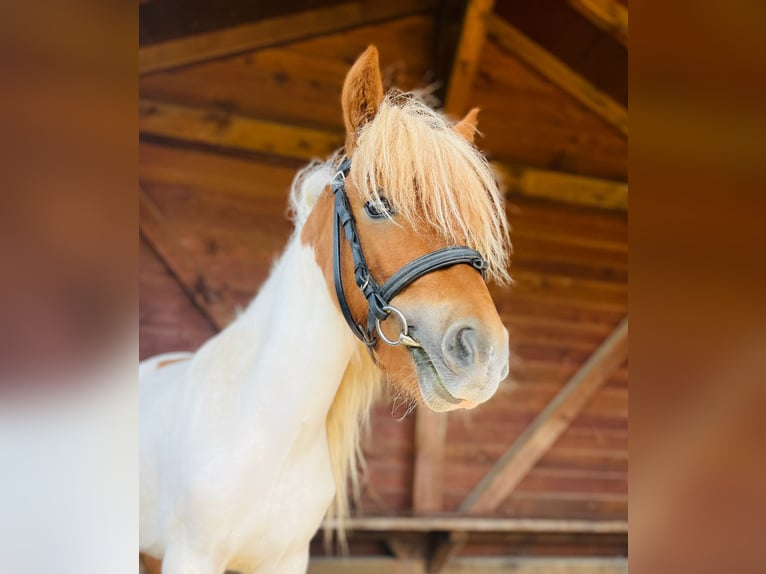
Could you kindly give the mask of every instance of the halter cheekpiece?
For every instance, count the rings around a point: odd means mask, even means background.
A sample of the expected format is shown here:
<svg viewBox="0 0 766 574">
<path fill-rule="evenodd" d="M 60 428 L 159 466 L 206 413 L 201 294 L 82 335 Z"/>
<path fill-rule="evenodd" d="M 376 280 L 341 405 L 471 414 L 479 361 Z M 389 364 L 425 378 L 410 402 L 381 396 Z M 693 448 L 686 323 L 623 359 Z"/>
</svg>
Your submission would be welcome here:
<svg viewBox="0 0 766 574">
<path fill-rule="evenodd" d="M 334 247 L 334 280 L 336 295 L 345 319 L 354 334 L 370 348 L 375 348 L 379 337 L 390 346 L 401 345 L 419 347 L 419 343 L 409 335 L 407 319 L 401 311 L 390 304 L 393 298 L 406 287 L 426 274 L 458 264 L 471 265 L 485 277 L 488 264 L 478 251 L 465 246 L 446 247 L 417 258 L 401 268 L 383 285 L 379 285 L 370 273 L 359 238 L 355 221 L 345 189 L 345 180 L 351 168 L 351 159 L 346 157 L 340 165 L 331 185 L 334 196 L 335 220 L 333 237 Z M 341 230 L 349 244 L 354 264 L 354 281 L 368 302 L 368 316 L 366 328 L 355 322 L 346 299 L 342 282 L 341 265 Z M 398 339 L 393 340 L 386 337 L 381 328 L 381 323 L 391 315 L 395 315 L 400 324 L 400 333 Z"/>
</svg>

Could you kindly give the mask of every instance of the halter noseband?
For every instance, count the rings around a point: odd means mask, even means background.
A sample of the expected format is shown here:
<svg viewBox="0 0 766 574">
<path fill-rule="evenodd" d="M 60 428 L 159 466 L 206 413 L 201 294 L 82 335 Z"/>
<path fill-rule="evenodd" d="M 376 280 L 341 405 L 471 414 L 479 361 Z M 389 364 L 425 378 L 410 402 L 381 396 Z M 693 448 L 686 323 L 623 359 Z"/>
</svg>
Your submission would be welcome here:
<svg viewBox="0 0 766 574">
<path fill-rule="evenodd" d="M 421 277 L 434 271 L 460 264 L 469 264 L 485 276 L 487 263 L 479 251 L 463 246 L 447 247 L 424 255 L 410 262 L 397 271 L 385 284 L 379 285 L 370 273 L 358 235 L 355 221 L 345 189 L 345 179 L 351 168 L 351 159 L 346 157 L 340 165 L 331 185 L 334 196 L 335 212 L 335 221 L 333 237 L 334 247 L 334 280 L 336 295 L 345 319 L 354 334 L 370 348 L 374 348 L 377 343 L 376 333 L 389 346 L 400 345 L 419 347 L 419 343 L 408 335 L 408 326 L 406 318 L 400 310 L 390 304 L 393 298 L 406 287 Z M 354 264 L 354 278 L 357 286 L 363 294 L 368 304 L 368 319 L 366 329 L 355 322 L 346 299 L 341 276 L 341 229 L 349 243 Z M 391 314 L 395 315 L 401 324 L 400 337 L 395 340 L 387 339 L 381 328 L 381 323 Z"/>
</svg>

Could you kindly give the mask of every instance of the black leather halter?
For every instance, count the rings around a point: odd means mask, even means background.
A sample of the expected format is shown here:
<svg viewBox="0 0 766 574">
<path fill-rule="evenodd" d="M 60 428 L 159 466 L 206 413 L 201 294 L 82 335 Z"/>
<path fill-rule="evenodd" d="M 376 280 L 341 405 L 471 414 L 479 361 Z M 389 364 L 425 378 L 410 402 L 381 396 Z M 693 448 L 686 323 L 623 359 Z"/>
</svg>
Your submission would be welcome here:
<svg viewBox="0 0 766 574">
<path fill-rule="evenodd" d="M 421 346 L 408 333 L 407 320 L 401 312 L 390 304 L 393 298 L 406 287 L 421 277 L 434 271 L 460 264 L 468 264 L 486 276 L 487 262 L 477 250 L 463 246 L 447 247 L 427 254 L 412 261 L 400 269 L 383 285 L 379 285 L 370 273 L 358 235 L 355 221 L 345 189 L 345 179 L 350 170 L 351 161 L 348 157 L 340 165 L 331 186 L 334 195 L 335 213 L 335 221 L 333 238 L 334 246 L 334 281 L 337 298 L 345 319 L 355 336 L 371 348 L 375 348 L 378 338 L 375 331 L 389 345 Z M 366 328 L 356 322 L 351 313 L 345 294 L 342 282 L 341 265 L 341 229 L 350 246 L 354 265 L 354 277 L 356 285 L 360 289 L 368 303 L 368 318 Z M 397 316 L 401 324 L 400 339 L 390 340 L 383 333 L 379 325 L 392 313 Z"/>
</svg>

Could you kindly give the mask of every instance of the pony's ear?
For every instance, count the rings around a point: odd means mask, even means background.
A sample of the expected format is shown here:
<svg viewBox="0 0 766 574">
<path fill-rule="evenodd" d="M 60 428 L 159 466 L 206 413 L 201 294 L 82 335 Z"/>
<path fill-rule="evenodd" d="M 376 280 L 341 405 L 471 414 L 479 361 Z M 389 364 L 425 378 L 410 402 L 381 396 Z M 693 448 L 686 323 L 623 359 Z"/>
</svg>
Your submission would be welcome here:
<svg viewBox="0 0 766 574">
<path fill-rule="evenodd" d="M 468 112 L 464 118 L 453 127 L 454 131 L 460 135 L 469 143 L 473 143 L 478 123 L 478 114 L 480 110 L 477 106 Z"/>
<path fill-rule="evenodd" d="M 342 97 L 342 106 L 345 126 L 347 131 L 346 142 L 346 153 L 350 155 L 355 145 L 357 131 L 364 124 L 373 119 L 383 99 L 383 88 L 379 65 L 378 52 L 376 46 L 370 45 L 354 64 L 348 73 L 343 86 Z"/>
</svg>

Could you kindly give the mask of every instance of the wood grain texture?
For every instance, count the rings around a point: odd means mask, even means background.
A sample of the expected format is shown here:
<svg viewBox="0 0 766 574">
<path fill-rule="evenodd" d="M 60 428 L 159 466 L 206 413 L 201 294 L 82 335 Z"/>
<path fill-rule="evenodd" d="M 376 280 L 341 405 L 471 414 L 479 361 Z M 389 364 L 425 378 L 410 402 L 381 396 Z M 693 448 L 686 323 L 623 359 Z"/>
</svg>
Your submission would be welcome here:
<svg viewBox="0 0 766 574">
<path fill-rule="evenodd" d="M 304 127 L 252 118 L 224 109 L 206 109 L 168 103 L 144 98 L 139 101 L 139 129 L 142 134 L 224 148 L 305 160 L 326 157 L 343 145 L 343 133 Z M 627 184 L 619 182 L 521 166 L 513 166 L 499 162 L 492 162 L 507 195 L 549 199 L 560 202 L 609 209 L 627 210 Z"/>
<path fill-rule="evenodd" d="M 618 574 L 626 574 L 628 570 L 626 558 L 582 558 L 578 559 L 564 558 L 466 558 L 455 558 L 441 571 L 445 574 Z M 423 574 L 427 572 L 425 564 L 421 561 L 413 560 L 398 560 L 386 557 L 344 558 L 333 558 L 323 557 L 312 559 L 308 569 L 308 574 L 355 574 L 362 572 L 369 574 Z"/>
<path fill-rule="evenodd" d="M 204 62 L 197 65 L 140 77 L 140 96 L 144 98 L 209 110 L 222 110 L 243 116 L 340 133 L 344 131 L 340 98 L 344 78 L 354 60 L 370 44 L 375 44 L 380 50 L 380 61 L 384 84 L 388 88 L 394 86 L 406 90 L 421 88 L 428 83 L 434 29 L 432 17 L 424 15 L 414 15 L 370 26 L 366 26 L 285 45 Z"/>
<path fill-rule="evenodd" d="M 619 42 L 623 45 L 627 47 L 628 39 L 628 9 L 624 6 L 615 0 L 568 0 L 569 4 L 599 28 L 607 32 Z"/>
<path fill-rule="evenodd" d="M 558 85 L 541 74 L 512 52 L 504 48 L 489 34 L 485 45 L 469 105 L 481 107 L 480 137 L 477 144 L 492 160 L 618 181 L 627 181 L 627 140 L 622 132 L 574 98 Z"/>
<path fill-rule="evenodd" d="M 560 0 L 505 0 L 496 6 L 496 14 L 506 20 L 581 76 L 623 105 L 628 104 L 628 59 L 625 47 L 595 26 L 567 2 Z"/>
<path fill-rule="evenodd" d="M 509 165 L 493 161 L 492 166 L 499 175 L 507 195 L 511 196 L 518 195 L 549 199 L 561 202 L 605 209 L 628 210 L 628 187 L 626 183 L 551 171 Z"/>
<path fill-rule="evenodd" d="M 254 152 L 308 160 L 318 157 L 327 157 L 343 144 L 344 135 L 295 126 L 275 123 L 234 114 L 225 110 L 207 110 L 143 99 L 139 102 L 139 132 L 145 134 L 227 148 L 233 148 Z"/>
<path fill-rule="evenodd" d="M 486 23 L 493 10 L 494 0 L 469 0 L 465 13 L 455 56 L 448 82 L 444 106 L 445 113 L 461 118 L 468 110 L 468 103 L 478 67 L 486 36 Z"/>
<path fill-rule="evenodd" d="M 142 235 L 152 246 L 172 271 L 187 294 L 209 321 L 220 331 L 231 319 L 232 315 L 231 310 L 215 291 L 211 290 L 204 274 L 200 268 L 180 245 L 172 227 L 148 194 L 142 188 L 139 193 L 140 227 Z"/>
<path fill-rule="evenodd" d="M 620 104 L 599 90 L 589 82 L 577 74 L 511 25 L 499 17 L 493 16 L 488 20 L 487 27 L 488 36 L 505 50 L 515 55 L 540 74 L 554 83 L 585 106 L 608 122 L 624 135 L 628 135 L 628 111 Z"/>
<path fill-rule="evenodd" d="M 626 318 L 554 399 L 537 417 L 527 430 L 514 443 L 463 502 L 460 508 L 463 512 L 476 513 L 491 512 L 507 497 L 563 432 L 599 386 L 603 384 L 609 374 L 622 363 L 627 355 L 627 336 L 628 326 Z"/>
<path fill-rule="evenodd" d="M 431 0 L 390 0 L 386 2 L 378 2 L 367 0 L 301 12 L 267 19 L 148 46 L 139 50 L 139 70 L 142 75 L 198 63 L 215 58 L 294 41 L 317 35 L 327 34 L 411 13 L 430 9 L 435 3 Z"/>
<path fill-rule="evenodd" d="M 428 532 L 435 531 L 517 533 L 572 533 L 576 534 L 595 533 L 625 534 L 628 530 L 627 521 L 603 521 L 495 518 L 477 517 L 452 514 L 428 517 L 390 516 L 374 516 L 352 517 L 347 520 L 348 528 L 354 531 L 398 532 Z M 332 528 L 338 523 L 329 520 L 326 525 Z"/>
<path fill-rule="evenodd" d="M 146 240 L 141 237 L 139 245 L 139 359 L 141 360 L 161 353 L 173 351 L 193 351 L 218 331 L 188 297 L 172 273 Z"/>
</svg>

